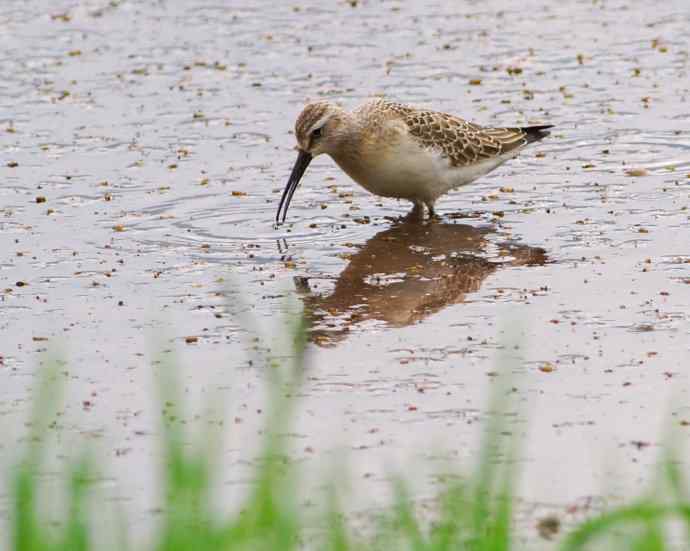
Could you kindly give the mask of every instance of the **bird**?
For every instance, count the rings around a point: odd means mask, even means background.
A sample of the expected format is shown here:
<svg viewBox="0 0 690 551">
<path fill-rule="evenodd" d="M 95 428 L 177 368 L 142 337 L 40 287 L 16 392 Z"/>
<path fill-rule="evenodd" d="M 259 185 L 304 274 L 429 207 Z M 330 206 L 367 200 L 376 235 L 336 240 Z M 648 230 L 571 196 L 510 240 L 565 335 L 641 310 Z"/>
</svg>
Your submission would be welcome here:
<svg viewBox="0 0 690 551">
<path fill-rule="evenodd" d="M 412 201 L 415 210 L 422 212 L 425 205 L 433 218 L 437 199 L 450 191 L 470 183 L 517 155 L 523 148 L 546 137 L 552 124 L 518 127 L 485 127 L 447 113 L 418 108 L 379 97 L 367 101 L 352 111 L 347 111 L 333 102 L 323 101 L 308 103 L 297 118 L 295 128 L 298 155 L 282 195 L 276 215 L 276 225 L 284 223 L 293 196 L 308 166 L 316 156 L 328 154 L 342 170 L 361 186 L 375 195 Z"/>
</svg>

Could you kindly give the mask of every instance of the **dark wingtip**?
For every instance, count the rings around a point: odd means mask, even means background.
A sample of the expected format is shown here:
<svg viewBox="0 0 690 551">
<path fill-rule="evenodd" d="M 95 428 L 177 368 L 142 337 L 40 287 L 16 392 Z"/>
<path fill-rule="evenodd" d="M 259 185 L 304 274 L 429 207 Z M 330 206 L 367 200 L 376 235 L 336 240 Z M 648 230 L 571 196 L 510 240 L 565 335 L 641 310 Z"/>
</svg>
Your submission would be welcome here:
<svg viewBox="0 0 690 551">
<path fill-rule="evenodd" d="M 520 129 L 525 133 L 526 139 L 528 143 L 536 142 L 550 135 L 550 132 L 547 131 L 548 129 L 553 128 L 554 125 L 539 125 L 535 126 L 524 127 Z"/>
</svg>

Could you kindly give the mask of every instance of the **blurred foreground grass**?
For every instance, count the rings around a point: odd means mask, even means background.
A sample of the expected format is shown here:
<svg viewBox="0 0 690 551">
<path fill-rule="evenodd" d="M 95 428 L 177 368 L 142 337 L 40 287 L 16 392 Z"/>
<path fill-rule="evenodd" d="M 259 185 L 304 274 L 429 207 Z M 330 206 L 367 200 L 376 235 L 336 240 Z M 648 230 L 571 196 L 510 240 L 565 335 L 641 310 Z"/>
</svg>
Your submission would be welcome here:
<svg viewBox="0 0 690 551">
<path fill-rule="evenodd" d="M 267 359 L 264 364 L 270 374 L 269 415 L 262 449 L 251 492 L 234 516 L 221 519 L 211 503 L 213 436 L 206 433 L 200 446 L 186 447 L 187 437 L 175 409 L 180 404 L 174 367 L 162 368 L 159 380 L 163 407 L 164 495 L 163 517 L 150 548 L 159 551 L 286 550 L 297 549 L 354 550 L 497 551 L 526 548 L 525 539 L 512 524 L 516 476 L 510 460 L 518 443 L 502 437 L 501 415 L 492 415 L 486 423 L 475 468 L 467 477 L 449 477 L 436 499 L 439 505 L 433 522 L 420 520 L 403 479 L 396 482 L 395 498 L 389 509 L 372 521 L 366 535 L 356 535 L 346 516 L 341 512 L 334 490 L 321 508 L 321 519 L 308 518 L 298 504 L 299 483 L 295 472 L 290 468 L 283 440 L 276 435 L 285 433 L 292 417 L 295 393 L 289 387 L 299 387 L 304 369 L 305 328 L 299 324 L 293 335 L 292 365 L 279 365 Z M 10 474 L 13 490 L 10 516 L 12 549 L 16 551 L 84 551 L 97 549 L 93 536 L 95 517 L 105 513 L 90 485 L 96 472 L 86 453 L 72 464 L 68 477 L 63 521 L 56 525 L 41 506 L 40 470 L 46 453 L 43 435 L 48 430 L 47 421 L 59 404 L 59 382 L 55 374 L 44 374 L 35 402 L 27 448 L 16 468 Z M 685 481 L 672 453 L 668 451 L 660 466 L 656 482 L 650 490 L 633 503 L 591 517 L 547 546 L 564 551 L 592 549 L 647 551 L 690 548 L 690 505 Z M 120 519 L 119 525 L 112 528 L 113 549 L 142 549 L 128 541 L 125 522 Z M 500 391 L 494 392 L 490 411 L 506 411 L 499 407 Z M 541 542 L 530 542 L 530 548 L 540 548 Z"/>
</svg>

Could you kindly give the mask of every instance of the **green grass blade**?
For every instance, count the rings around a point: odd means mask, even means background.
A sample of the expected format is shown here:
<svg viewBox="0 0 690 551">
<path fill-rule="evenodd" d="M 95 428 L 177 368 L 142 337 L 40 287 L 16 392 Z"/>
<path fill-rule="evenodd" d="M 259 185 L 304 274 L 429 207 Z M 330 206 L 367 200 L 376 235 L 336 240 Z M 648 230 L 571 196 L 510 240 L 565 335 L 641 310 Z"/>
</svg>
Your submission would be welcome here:
<svg viewBox="0 0 690 551">
<path fill-rule="evenodd" d="M 88 519 L 88 506 L 87 502 L 88 494 L 88 482 L 90 471 L 87 459 L 82 459 L 73 468 L 70 479 L 70 489 L 68 515 L 65 531 L 63 549 L 71 551 L 86 551 L 90 550 Z"/>
<path fill-rule="evenodd" d="M 585 521 L 567 535 L 561 548 L 562 551 L 581 551 L 588 544 L 612 531 L 642 523 L 657 522 L 671 517 L 684 516 L 690 514 L 690 504 L 660 505 L 645 502 L 616 509 Z"/>
<path fill-rule="evenodd" d="M 394 508 L 395 512 L 394 521 L 399 533 L 407 544 L 405 548 L 415 551 L 424 551 L 427 547 L 420 527 L 414 512 L 411 498 L 405 484 L 401 479 L 397 479 L 395 486 L 395 499 Z"/>
<path fill-rule="evenodd" d="M 14 475 L 13 510 L 13 531 L 12 544 L 15 551 L 38 551 L 47 547 L 42 535 L 36 515 L 36 479 L 35 474 L 29 464 L 21 464 Z"/>
</svg>

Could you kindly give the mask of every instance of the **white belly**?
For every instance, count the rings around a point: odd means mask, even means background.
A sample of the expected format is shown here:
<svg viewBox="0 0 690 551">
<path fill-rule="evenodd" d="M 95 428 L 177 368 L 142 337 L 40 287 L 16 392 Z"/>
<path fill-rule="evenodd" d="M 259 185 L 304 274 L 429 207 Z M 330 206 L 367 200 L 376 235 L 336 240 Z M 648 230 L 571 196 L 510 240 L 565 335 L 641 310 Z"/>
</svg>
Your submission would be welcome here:
<svg viewBox="0 0 690 551">
<path fill-rule="evenodd" d="M 388 150 L 383 154 L 360 158 L 357 163 L 335 159 L 339 166 L 358 183 L 370 192 L 381 196 L 408 199 L 413 201 L 434 202 L 437 198 L 451 190 L 469 183 L 481 176 L 486 174 L 507 160 L 515 156 L 517 152 L 487 160 L 465 167 L 452 167 L 449 161 L 433 151 L 422 149 L 412 140 L 401 140 L 396 147 Z"/>
</svg>

